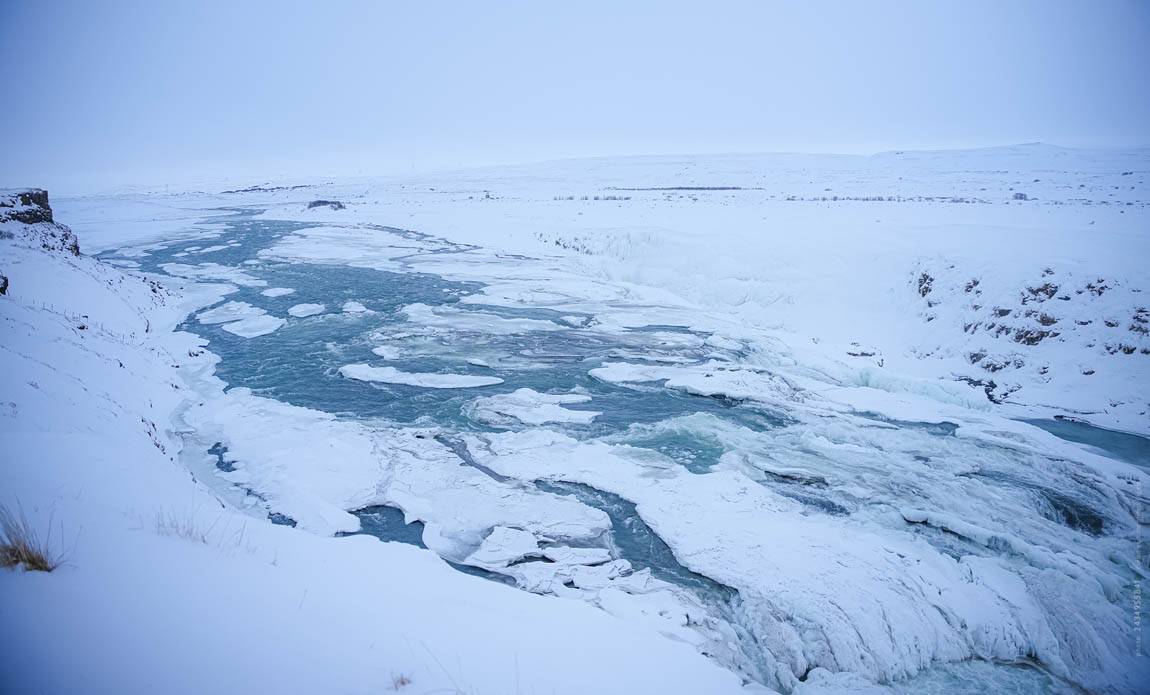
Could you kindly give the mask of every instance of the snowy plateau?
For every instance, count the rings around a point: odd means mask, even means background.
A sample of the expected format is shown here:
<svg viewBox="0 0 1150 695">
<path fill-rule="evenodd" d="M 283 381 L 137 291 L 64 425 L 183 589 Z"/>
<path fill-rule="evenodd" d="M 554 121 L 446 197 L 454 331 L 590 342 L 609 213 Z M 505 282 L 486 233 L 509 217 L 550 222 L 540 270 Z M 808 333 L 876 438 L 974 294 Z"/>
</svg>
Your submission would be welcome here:
<svg viewBox="0 0 1150 695">
<path fill-rule="evenodd" d="M 886 153 L 872 156 L 754 155 L 588 159 L 386 178 L 213 184 L 70 198 L 33 189 L 0 192 L 0 503 L 37 533 L 61 564 L 51 572 L 0 570 L 0 618 L 5 658 L 0 690 L 15 693 L 827 693 L 1146 692 L 1150 678 L 1145 601 L 1150 398 L 1150 150 L 1086 151 L 1035 144 L 975 150 Z"/>
</svg>

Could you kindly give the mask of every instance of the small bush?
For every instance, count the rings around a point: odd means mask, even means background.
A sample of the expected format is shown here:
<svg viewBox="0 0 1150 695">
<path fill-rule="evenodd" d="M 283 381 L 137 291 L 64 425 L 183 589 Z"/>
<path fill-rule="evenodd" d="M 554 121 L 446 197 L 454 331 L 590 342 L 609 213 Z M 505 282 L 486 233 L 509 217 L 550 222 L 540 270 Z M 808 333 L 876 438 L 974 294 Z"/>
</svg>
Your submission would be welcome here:
<svg viewBox="0 0 1150 695">
<path fill-rule="evenodd" d="M 0 567 L 13 568 L 22 565 L 26 571 L 36 571 L 51 572 L 62 564 L 63 560 L 61 554 L 51 549 L 51 523 L 49 523 L 49 534 L 42 542 L 20 509 L 19 514 L 15 514 L 4 505 L 0 505 Z"/>
</svg>

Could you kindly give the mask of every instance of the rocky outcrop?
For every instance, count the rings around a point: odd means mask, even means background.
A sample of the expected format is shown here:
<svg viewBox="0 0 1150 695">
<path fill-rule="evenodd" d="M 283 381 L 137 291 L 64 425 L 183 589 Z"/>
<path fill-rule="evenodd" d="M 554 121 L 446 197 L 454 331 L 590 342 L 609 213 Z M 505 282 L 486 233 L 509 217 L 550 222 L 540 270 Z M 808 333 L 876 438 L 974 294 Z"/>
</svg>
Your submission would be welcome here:
<svg viewBox="0 0 1150 695">
<path fill-rule="evenodd" d="M 39 246 L 47 251 L 57 251 L 79 256 L 80 250 L 77 237 L 68 227 L 54 222 L 47 191 L 40 189 L 0 192 L 0 240 L 10 240 L 27 245 Z"/>
<path fill-rule="evenodd" d="M 0 193 L 0 223 L 11 220 L 28 224 L 49 223 L 53 222 L 52 212 L 49 204 L 47 191 L 40 189 L 30 189 L 25 191 Z"/>
</svg>

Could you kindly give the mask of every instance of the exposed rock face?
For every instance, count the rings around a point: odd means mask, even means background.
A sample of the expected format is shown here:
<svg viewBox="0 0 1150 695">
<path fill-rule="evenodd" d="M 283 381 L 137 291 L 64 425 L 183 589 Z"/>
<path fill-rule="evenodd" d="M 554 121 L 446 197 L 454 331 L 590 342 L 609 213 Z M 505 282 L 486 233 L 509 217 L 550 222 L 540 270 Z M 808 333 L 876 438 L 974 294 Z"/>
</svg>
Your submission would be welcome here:
<svg viewBox="0 0 1150 695">
<path fill-rule="evenodd" d="M 49 204 L 47 191 L 40 189 L 28 189 L 30 190 L 12 193 L 0 194 L 0 223 L 9 219 L 29 224 L 34 224 L 53 221 L 52 212 Z"/>
<path fill-rule="evenodd" d="M 77 237 L 68 227 L 54 222 L 47 191 L 40 189 L 29 189 L 21 191 L 10 191 L 0 192 L 0 239 L 12 239 L 19 243 L 37 245 L 47 251 L 62 251 L 77 256 L 81 255 Z"/>
<path fill-rule="evenodd" d="M 338 210 L 345 209 L 345 205 L 341 201 L 323 200 L 313 200 L 307 205 L 308 209 L 326 206 L 333 210 Z"/>
</svg>

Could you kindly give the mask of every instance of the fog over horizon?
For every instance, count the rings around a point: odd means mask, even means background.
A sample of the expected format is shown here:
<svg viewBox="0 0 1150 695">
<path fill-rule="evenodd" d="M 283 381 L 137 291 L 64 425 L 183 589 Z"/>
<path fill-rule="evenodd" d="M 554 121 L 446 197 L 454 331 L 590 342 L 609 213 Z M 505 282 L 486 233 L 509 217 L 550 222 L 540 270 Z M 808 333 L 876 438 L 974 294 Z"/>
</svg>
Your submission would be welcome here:
<svg viewBox="0 0 1150 695">
<path fill-rule="evenodd" d="M 40 186 L 67 193 L 206 180 L 246 181 L 292 177 L 380 175 L 591 156 L 744 152 L 825 152 L 866 154 L 895 149 L 945 149 L 1043 142 L 1061 146 L 1113 148 L 1150 145 L 1150 90 L 1145 89 L 1144 67 L 1150 64 L 1150 5 L 1138 2 L 896 3 L 642 3 L 624 8 L 593 2 L 572 6 L 442 3 L 401 6 L 363 0 L 336 4 L 188 2 L 40 3 L 9 1 L 0 30 L 0 58 L 9 77 L 0 124 L 8 136 L 0 162 L 0 186 Z"/>
</svg>

